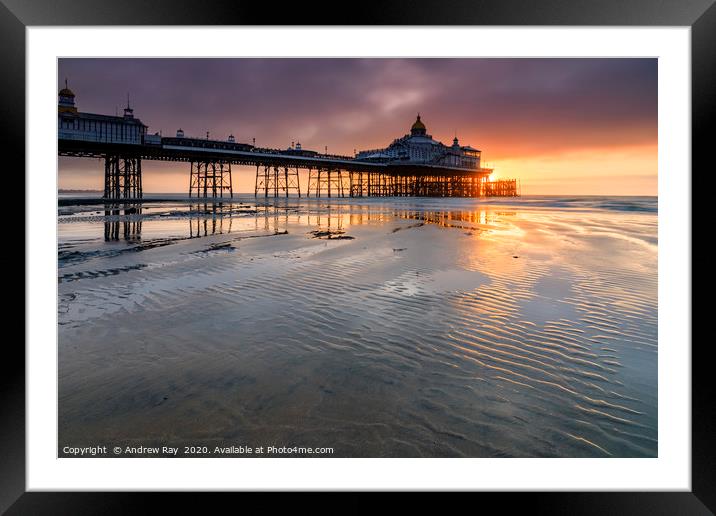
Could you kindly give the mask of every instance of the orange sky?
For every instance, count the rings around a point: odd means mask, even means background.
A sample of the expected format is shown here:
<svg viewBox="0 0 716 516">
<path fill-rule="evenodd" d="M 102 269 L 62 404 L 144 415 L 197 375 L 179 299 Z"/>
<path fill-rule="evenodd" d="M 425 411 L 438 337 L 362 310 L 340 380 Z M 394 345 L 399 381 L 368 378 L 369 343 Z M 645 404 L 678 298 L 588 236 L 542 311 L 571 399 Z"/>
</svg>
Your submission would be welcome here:
<svg viewBox="0 0 716 516">
<path fill-rule="evenodd" d="M 80 111 L 112 113 L 126 101 L 126 93 L 131 90 L 135 114 L 153 131 L 171 135 L 181 126 L 189 136 L 203 136 L 210 130 L 213 138 L 225 138 L 230 132 L 245 143 L 256 137 L 257 145 L 284 149 L 299 139 L 304 148 L 351 155 L 354 149 L 378 148 L 407 133 L 418 111 L 433 137 L 449 145 L 456 133 L 461 142 L 483 151 L 483 166 L 495 167 L 495 178 L 519 178 L 523 194 L 657 195 L 657 65 L 654 59 L 167 59 L 60 59 L 58 85 L 68 78 Z M 188 189 L 189 165 L 184 163 L 144 162 L 143 179 L 145 193 L 182 192 Z M 71 189 L 102 189 L 103 165 L 98 160 L 59 158 L 59 187 Z M 234 177 L 235 191 L 253 192 L 255 169 L 236 167 Z M 140 83 L 128 81 L 135 76 L 144 77 Z"/>
</svg>

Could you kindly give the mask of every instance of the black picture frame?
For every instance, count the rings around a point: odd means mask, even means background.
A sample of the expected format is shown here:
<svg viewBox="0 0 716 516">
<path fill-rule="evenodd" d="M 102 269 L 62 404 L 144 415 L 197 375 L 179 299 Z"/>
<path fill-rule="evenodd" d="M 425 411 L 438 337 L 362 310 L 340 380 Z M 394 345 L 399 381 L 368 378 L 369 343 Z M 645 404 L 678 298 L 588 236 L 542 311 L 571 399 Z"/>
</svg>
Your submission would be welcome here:
<svg viewBox="0 0 716 516">
<path fill-rule="evenodd" d="M 25 171 L 25 27 L 40 25 L 412 25 L 458 25 L 691 26 L 692 120 L 692 170 L 699 169 L 705 174 L 716 116 L 716 0 L 569 0 L 513 0 L 385 1 L 369 5 L 341 6 L 335 3 L 297 4 L 295 8 L 241 0 L 152 0 L 0 0 L 0 33 L 2 112 L 2 147 L 6 166 Z M 149 505 L 160 503 L 164 510 L 177 501 L 185 511 L 211 513 L 211 505 L 235 494 L 207 495 L 128 493 L 42 493 L 25 491 L 25 351 L 16 340 L 6 338 L 5 359 L 0 360 L 0 510 L 9 515 L 40 514 L 142 514 Z M 692 492 L 637 492 L 486 494 L 481 496 L 498 497 L 503 509 L 528 503 L 530 512 L 556 514 L 711 514 L 716 511 L 716 455 L 712 439 L 715 434 L 714 388 L 707 341 L 692 343 Z M 15 173 L 10 179 L 14 189 L 25 188 Z"/>
</svg>

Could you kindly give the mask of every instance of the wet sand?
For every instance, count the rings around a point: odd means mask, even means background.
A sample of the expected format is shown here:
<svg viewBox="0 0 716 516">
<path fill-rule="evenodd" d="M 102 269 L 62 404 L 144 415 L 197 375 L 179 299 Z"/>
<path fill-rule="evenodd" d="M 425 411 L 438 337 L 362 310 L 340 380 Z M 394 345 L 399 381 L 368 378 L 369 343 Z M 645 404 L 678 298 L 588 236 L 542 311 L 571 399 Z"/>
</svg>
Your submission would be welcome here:
<svg viewBox="0 0 716 516">
<path fill-rule="evenodd" d="M 215 447 L 248 446 L 331 447 L 334 451 L 316 456 L 354 457 L 654 457 L 657 453 L 657 201 L 633 209 L 621 198 L 614 205 L 518 201 L 503 204 L 456 199 L 356 201 L 282 200 L 259 207 L 251 198 L 220 206 L 148 201 L 137 213 L 105 213 L 102 206 L 61 206 L 59 212 L 59 456 L 65 446 L 170 446 L 174 447 L 197 446 L 201 455 L 216 456 Z"/>
</svg>

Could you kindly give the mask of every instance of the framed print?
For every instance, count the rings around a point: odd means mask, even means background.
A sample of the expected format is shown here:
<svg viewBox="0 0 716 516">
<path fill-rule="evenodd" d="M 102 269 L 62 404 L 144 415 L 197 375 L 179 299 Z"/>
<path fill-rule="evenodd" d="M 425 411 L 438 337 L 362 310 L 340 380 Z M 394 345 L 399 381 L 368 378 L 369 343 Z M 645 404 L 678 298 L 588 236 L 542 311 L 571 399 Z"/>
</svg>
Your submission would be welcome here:
<svg viewBox="0 0 716 516">
<path fill-rule="evenodd" d="M 524 500 L 546 512 L 707 513 L 713 509 L 710 387 L 705 380 L 707 347 L 691 339 L 691 170 L 705 159 L 713 108 L 715 9 L 711 3 L 580 2 L 567 9 L 560 5 L 455 3 L 453 11 L 436 11 L 420 1 L 409 12 L 395 4 L 360 9 L 349 26 L 323 12 L 273 13 L 235 3 L 119 5 L 6 1 L 3 8 L 5 148 L 24 172 L 26 209 L 26 351 L 6 362 L 3 503 L 9 514 L 56 512 L 121 511 L 144 504 L 142 491 L 356 490 L 361 491 L 532 491 Z"/>
</svg>

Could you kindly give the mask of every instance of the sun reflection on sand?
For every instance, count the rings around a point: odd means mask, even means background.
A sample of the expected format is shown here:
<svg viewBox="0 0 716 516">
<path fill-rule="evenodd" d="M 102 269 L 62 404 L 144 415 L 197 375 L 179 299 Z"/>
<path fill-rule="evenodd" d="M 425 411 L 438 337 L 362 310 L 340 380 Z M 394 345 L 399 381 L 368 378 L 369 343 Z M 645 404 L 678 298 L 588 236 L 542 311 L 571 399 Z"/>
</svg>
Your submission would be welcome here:
<svg viewBox="0 0 716 516">
<path fill-rule="evenodd" d="M 652 212 L 487 205 L 468 207 L 455 202 L 427 201 L 425 206 L 293 199 L 254 203 L 148 203 L 139 211 L 107 214 L 93 207 L 64 208 L 59 223 L 60 443 L 110 438 L 143 443 L 168 438 L 180 442 L 268 441 L 280 443 L 317 440 L 336 447 L 339 456 L 656 456 L 657 447 L 656 360 L 657 338 L 656 214 Z"/>
</svg>

